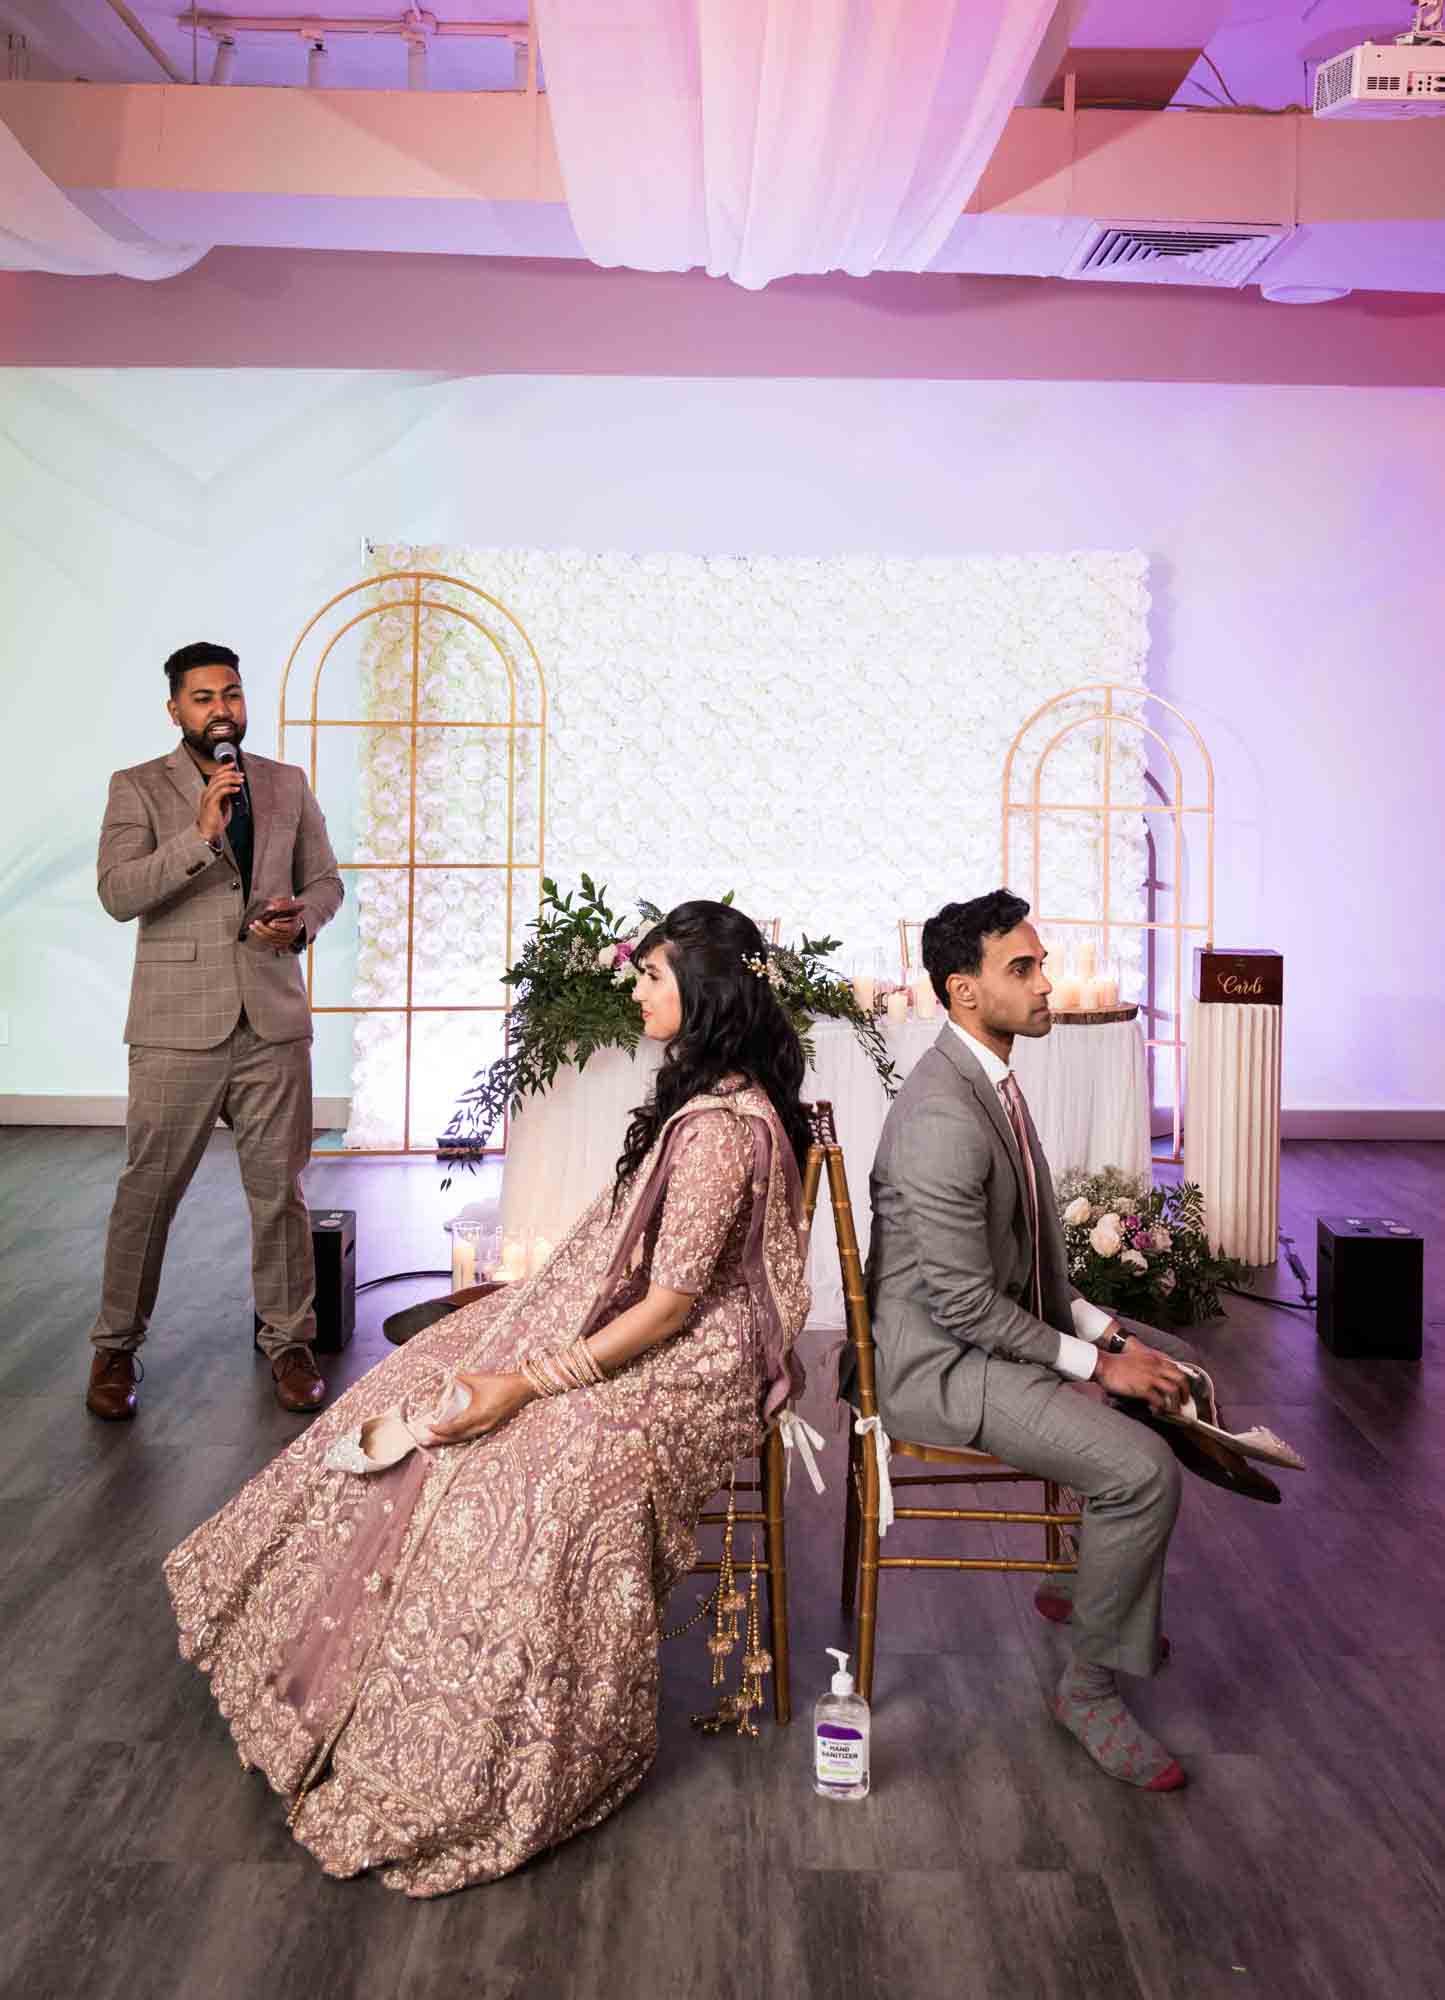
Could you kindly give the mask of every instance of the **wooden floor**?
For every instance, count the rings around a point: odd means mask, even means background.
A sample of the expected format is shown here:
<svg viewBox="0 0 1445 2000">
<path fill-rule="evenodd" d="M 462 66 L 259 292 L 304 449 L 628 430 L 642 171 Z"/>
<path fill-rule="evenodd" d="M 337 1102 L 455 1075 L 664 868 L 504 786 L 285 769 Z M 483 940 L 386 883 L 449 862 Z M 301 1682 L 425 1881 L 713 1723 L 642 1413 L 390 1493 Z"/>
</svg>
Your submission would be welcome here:
<svg viewBox="0 0 1445 2000">
<path fill-rule="evenodd" d="M 829 1434 L 827 1497 L 795 1478 L 790 1505 L 796 1722 L 756 1743 L 695 1737 L 686 1718 L 705 1698 L 698 1632 L 669 1646 L 662 1757 L 638 1797 L 606 1824 L 507 1880 L 433 1904 L 413 1904 L 370 1881 L 330 1882 L 286 1835 L 278 1801 L 238 1764 L 200 1677 L 178 1660 L 159 1571 L 160 1557 L 295 1434 L 251 1348 L 246 1225 L 228 1138 L 217 1136 L 174 1231 L 136 1424 L 103 1427 L 81 1408 L 103 1230 L 122 1145 L 118 1132 L 0 1132 L 0 1421 L 0 1727 L 6 1739 L 0 1983 L 6 1996 L 302 2000 L 474 1995 L 910 2000 L 913 1995 L 1123 2000 L 1243 1995 L 1422 2000 L 1445 1991 L 1445 1483 L 1442 1261 L 1428 1242 L 1425 1364 L 1338 1362 L 1319 1349 L 1309 1316 L 1241 1302 L 1199 1337 L 1235 1418 L 1270 1423 L 1309 1459 L 1275 1511 L 1191 1483 L 1175 1548 L 1168 1619 L 1175 1659 L 1139 1705 L 1193 1775 L 1184 1794 L 1144 1797 L 1099 1775 L 1045 1710 L 1065 1640 L 1033 1614 L 1027 1578 L 885 1578 L 874 1721 L 874 1795 L 858 1806 L 816 1800 L 809 1785 L 809 1707 L 844 1629 L 835 1609 L 843 1449 L 826 1414 L 819 1338 L 810 1413 Z M 1312 1269 L 1316 1212 L 1390 1213 L 1438 1236 L 1445 1147 L 1309 1144 L 1286 1148 L 1283 1215 Z M 312 1200 L 358 1209 L 360 1276 L 440 1262 L 439 1218 L 495 1180 L 439 1191 L 429 1164 L 350 1162 L 312 1169 Z M 383 1354 L 381 1314 L 445 1286 L 417 1283 L 371 1291 L 335 1380 L 347 1383 Z M 674 1616 L 694 1608 L 691 1583 L 674 1598 Z"/>
</svg>

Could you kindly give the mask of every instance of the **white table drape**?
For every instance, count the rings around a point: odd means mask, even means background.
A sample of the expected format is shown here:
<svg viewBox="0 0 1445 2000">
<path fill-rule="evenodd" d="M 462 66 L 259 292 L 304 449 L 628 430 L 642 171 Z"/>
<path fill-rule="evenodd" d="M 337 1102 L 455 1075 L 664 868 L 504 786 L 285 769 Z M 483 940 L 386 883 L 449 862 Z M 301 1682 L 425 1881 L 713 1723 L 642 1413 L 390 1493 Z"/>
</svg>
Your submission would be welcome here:
<svg viewBox="0 0 1445 2000">
<path fill-rule="evenodd" d="M 1201 1187 L 1210 1240 L 1220 1252 L 1253 1265 L 1274 1264 L 1278 1254 L 1280 1107 L 1283 1008 L 1273 1004 L 1193 1002 L 1188 1043 L 1189 1079 L 1184 1128 L 1184 1176 Z"/>
<path fill-rule="evenodd" d="M 657 270 L 705 269 L 755 289 L 784 274 L 925 269 L 957 222 L 993 150 L 1054 14 L 1056 0 L 629 0 L 538 0 L 536 15 L 553 125 L 572 219 L 587 256 L 598 265 Z"/>
<path fill-rule="evenodd" d="M 506 1235 L 537 1234 L 554 1244 L 608 1178 L 615 1165 L 631 1109 L 643 1099 L 661 1055 L 656 1044 L 643 1042 L 635 1058 L 614 1050 L 591 1057 L 584 1071 L 565 1070 L 547 1095 L 527 1101 L 512 1122 L 503 1180 L 501 1223 Z M 1149 1097 L 1142 1035 L 1137 1022 L 1056 1026 L 1046 1039 L 1015 1042 L 1014 1067 L 1055 1176 L 1074 1168 L 1115 1166 L 1132 1173 L 1149 1172 Z M 888 1103 L 873 1066 L 846 1024 L 825 1021 L 813 1027 L 814 1058 L 805 1083 L 805 1096 L 830 1101 L 844 1155 L 860 1248 L 866 1257 L 871 1231 L 868 1177 Z M 826 1203 L 814 1233 L 809 1275 L 814 1294 L 812 1324 L 837 1327 L 843 1324 L 841 1272 Z M 896 1067 L 905 1076 L 943 1025 L 937 1018 L 883 1028 Z"/>
</svg>

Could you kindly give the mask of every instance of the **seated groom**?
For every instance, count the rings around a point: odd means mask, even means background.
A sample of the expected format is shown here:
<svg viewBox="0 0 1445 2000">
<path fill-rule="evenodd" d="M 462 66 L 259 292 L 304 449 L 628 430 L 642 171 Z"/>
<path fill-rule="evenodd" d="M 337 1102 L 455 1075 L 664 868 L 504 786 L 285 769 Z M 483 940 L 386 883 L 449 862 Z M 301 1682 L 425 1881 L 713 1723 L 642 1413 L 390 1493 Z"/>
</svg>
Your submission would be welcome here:
<svg viewBox="0 0 1445 2000">
<path fill-rule="evenodd" d="M 916 1441 L 984 1450 L 1027 1473 L 1077 1489 L 1086 1502 L 1072 1606 L 1073 1655 L 1059 1685 L 1054 1712 L 1107 1774 L 1150 1791 L 1170 1791 L 1186 1783 L 1182 1767 L 1136 1722 L 1119 1693 L 1115 1672 L 1151 1677 L 1160 1662 L 1160 1607 L 1165 1556 L 1179 1501 L 1180 1468 L 1156 1431 L 1072 1385 L 1092 1379 L 1111 1395 L 1140 1399 L 1157 1411 L 1176 1408 L 1188 1383 L 1174 1356 L 1194 1358 L 1184 1343 L 1151 1331 L 1147 1343 L 1072 1291 L 1047 1163 L 1010 1063 L 1015 1036 L 1043 1037 L 1051 1028 L 1044 951 L 1022 899 L 1000 890 L 943 909 L 922 928 L 922 959 L 949 1020 L 902 1086 L 886 1120 L 871 1179 L 873 1223 L 868 1272 L 880 1411 L 887 1431 Z M 1067 1602 L 1041 1592 L 1040 1610 L 1066 1620 Z"/>
</svg>

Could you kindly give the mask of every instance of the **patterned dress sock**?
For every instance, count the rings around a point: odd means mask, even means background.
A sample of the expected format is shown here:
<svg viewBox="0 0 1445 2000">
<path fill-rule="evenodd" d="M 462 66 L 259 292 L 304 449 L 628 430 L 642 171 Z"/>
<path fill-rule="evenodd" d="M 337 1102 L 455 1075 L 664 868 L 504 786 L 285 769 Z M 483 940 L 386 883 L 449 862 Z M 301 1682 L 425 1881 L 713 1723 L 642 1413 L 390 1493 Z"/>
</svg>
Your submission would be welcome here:
<svg viewBox="0 0 1445 2000">
<path fill-rule="evenodd" d="M 1172 1791 L 1186 1784 L 1186 1774 L 1170 1753 L 1144 1730 L 1121 1700 L 1113 1670 L 1075 1661 L 1063 1672 L 1055 1702 L 1055 1717 L 1081 1744 L 1103 1771 L 1121 1781 L 1150 1791 Z"/>
<path fill-rule="evenodd" d="M 1071 1573 L 1045 1576 L 1035 1593 L 1034 1602 L 1038 1614 L 1053 1623 L 1068 1624 L 1072 1619 L 1074 1578 Z"/>
</svg>

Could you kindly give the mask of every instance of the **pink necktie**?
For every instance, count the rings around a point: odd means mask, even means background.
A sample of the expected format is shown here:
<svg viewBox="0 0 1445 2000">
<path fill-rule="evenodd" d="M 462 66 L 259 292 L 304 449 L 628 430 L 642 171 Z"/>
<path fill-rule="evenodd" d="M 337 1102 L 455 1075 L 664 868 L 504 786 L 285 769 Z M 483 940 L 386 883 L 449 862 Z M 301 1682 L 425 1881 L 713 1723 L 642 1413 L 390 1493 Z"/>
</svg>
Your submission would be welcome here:
<svg viewBox="0 0 1445 2000">
<path fill-rule="evenodd" d="M 1033 1311 L 1037 1317 L 1042 1317 L 1039 1211 L 1038 1191 L 1034 1164 L 1028 1138 L 1025 1100 L 1011 1070 L 998 1086 L 1019 1150 L 1024 1171 L 1027 1190 L 1033 1255 Z"/>
</svg>

